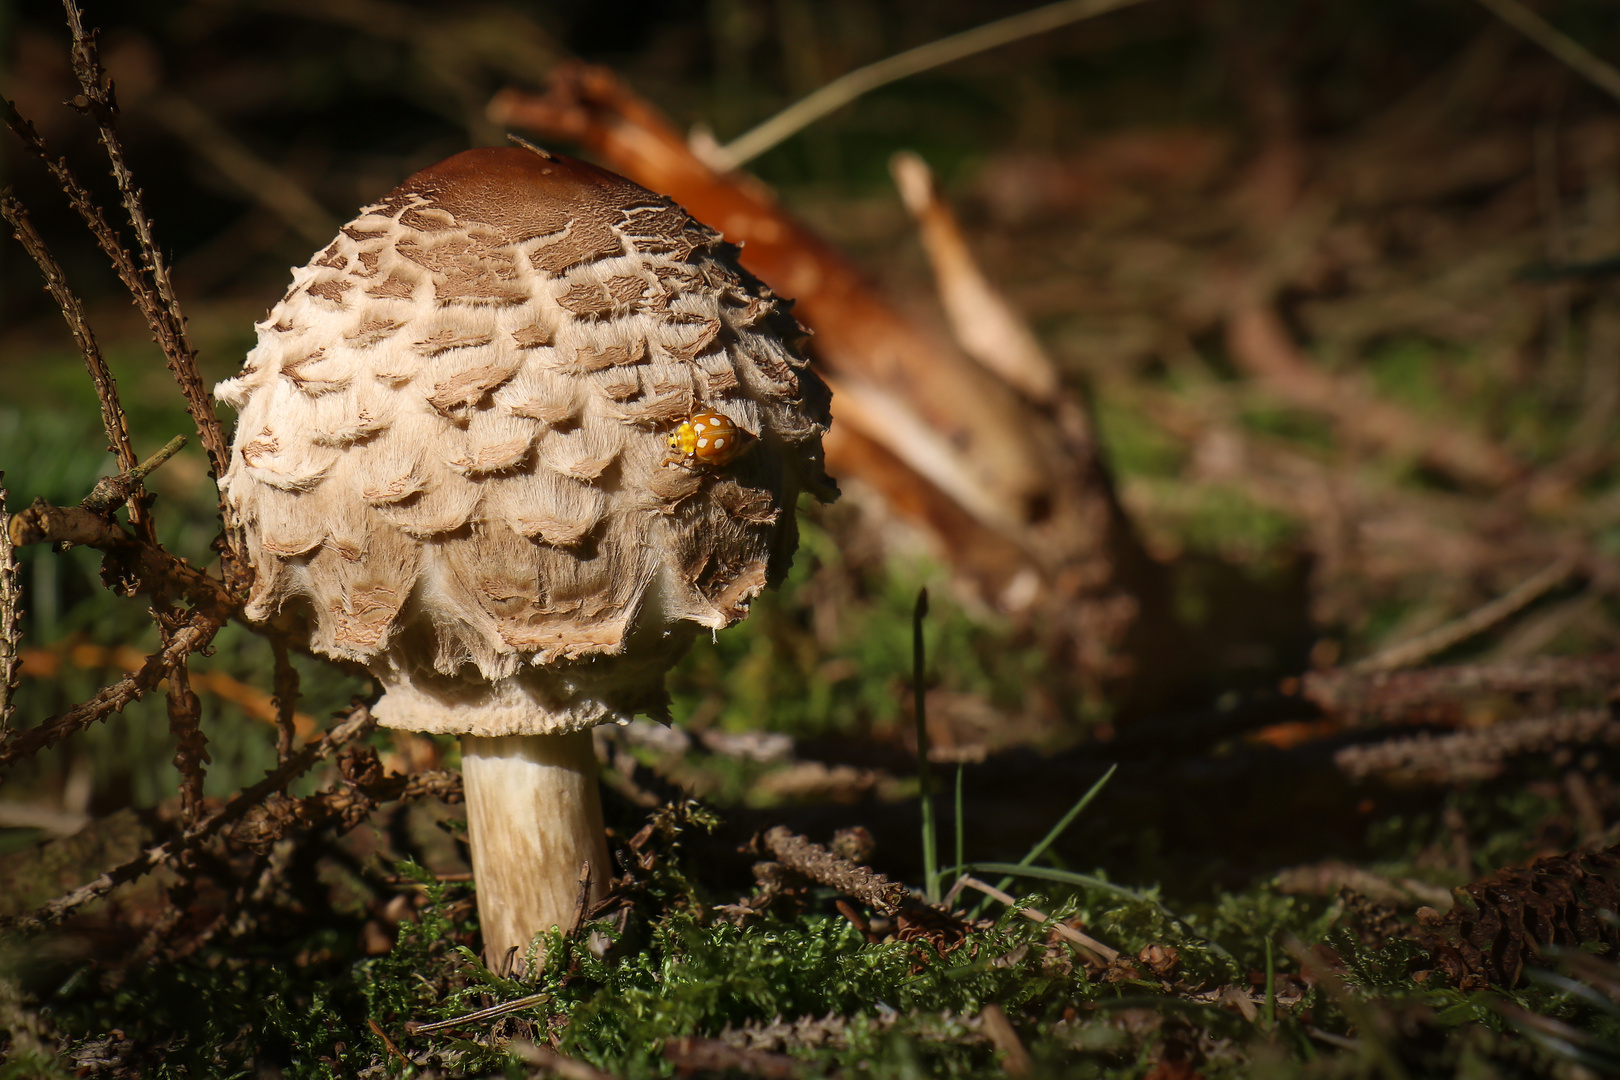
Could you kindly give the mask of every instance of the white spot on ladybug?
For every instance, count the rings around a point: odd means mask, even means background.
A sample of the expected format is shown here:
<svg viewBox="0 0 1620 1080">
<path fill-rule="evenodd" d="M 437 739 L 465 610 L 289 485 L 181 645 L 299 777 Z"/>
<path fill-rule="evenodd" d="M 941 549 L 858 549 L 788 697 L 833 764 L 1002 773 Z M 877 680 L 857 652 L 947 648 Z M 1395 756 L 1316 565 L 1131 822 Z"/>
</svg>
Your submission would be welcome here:
<svg viewBox="0 0 1620 1080">
<path fill-rule="evenodd" d="M 700 438 L 697 442 L 697 446 L 701 448 L 709 446 L 708 445 L 709 440 L 706 438 Z"/>
<path fill-rule="evenodd" d="M 717 438 L 714 443 L 715 448 L 718 449 L 723 448 L 726 444 L 725 438 Z"/>
</svg>

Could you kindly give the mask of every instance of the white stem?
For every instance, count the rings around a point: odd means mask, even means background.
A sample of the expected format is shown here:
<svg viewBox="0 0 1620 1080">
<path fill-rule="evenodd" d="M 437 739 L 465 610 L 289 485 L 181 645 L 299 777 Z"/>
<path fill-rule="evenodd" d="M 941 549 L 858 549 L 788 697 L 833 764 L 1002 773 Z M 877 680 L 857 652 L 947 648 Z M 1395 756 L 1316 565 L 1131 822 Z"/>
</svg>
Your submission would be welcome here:
<svg viewBox="0 0 1620 1080">
<path fill-rule="evenodd" d="M 565 735 L 462 736 L 462 765 L 474 875 L 487 962 L 500 972 L 512 947 L 518 949 L 513 971 L 521 970 L 521 960 L 534 937 L 556 926 L 569 930 L 576 913 L 581 865 L 588 861 L 591 869 L 591 903 L 603 895 L 610 874 L 592 739 L 589 729 Z"/>
</svg>

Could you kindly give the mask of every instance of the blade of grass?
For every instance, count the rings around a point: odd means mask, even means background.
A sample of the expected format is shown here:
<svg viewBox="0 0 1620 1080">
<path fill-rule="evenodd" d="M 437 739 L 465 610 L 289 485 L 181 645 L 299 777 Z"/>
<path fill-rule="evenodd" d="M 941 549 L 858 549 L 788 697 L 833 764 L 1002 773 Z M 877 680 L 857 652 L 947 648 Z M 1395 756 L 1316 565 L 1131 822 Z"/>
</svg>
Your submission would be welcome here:
<svg viewBox="0 0 1620 1080">
<path fill-rule="evenodd" d="M 925 649 L 923 623 L 928 611 L 928 593 L 925 586 L 919 592 L 914 610 L 913 625 L 913 647 L 914 657 L 913 690 L 921 806 L 921 822 L 924 871 L 924 896 L 931 905 L 939 901 L 937 853 L 937 832 L 932 795 L 932 772 L 926 714 L 924 681 L 925 663 Z"/>
<path fill-rule="evenodd" d="M 955 863 L 959 866 L 965 862 L 963 827 L 964 822 L 963 799 L 963 785 L 965 762 L 959 761 L 957 765 L 955 784 L 954 828 L 955 850 Z"/>
<path fill-rule="evenodd" d="M 1042 856 L 1104 788 L 1119 767 L 1115 764 L 1111 766 L 1103 776 L 1096 781 L 1048 832 L 1045 836 L 1026 853 L 1016 865 L 1024 868 Z M 1014 878 L 1010 874 L 997 883 L 997 888 L 1005 890 L 1013 883 Z M 974 914 L 981 914 L 987 901 L 981 901 Z M 959 849 L 957 860 L 959 873 L 964 860 Z"/>
</svg>

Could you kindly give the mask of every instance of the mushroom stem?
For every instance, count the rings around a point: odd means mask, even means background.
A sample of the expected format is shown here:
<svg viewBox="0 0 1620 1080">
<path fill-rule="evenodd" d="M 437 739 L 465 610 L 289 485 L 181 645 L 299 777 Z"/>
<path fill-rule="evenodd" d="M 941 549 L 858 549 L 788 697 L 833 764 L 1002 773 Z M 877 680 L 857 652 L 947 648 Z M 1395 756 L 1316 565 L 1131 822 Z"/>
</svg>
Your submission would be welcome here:
<svg viewBox="0 0 1620 1080">
<path fill-rule="evenodd" d="M 610 875 L 593 742 L 589 729 L 572 733 L 491 737 L 467 735 L 462 738 L 462 764 L 474 877 L 487 962 L 496 970 L 505 972 L 512 949 L 518 950 L 510 963 L 512 974 L 521 973 L 522 959 L 535 936 L 556 926 L 568 931 L 577 911 L 581 865 L 590 862 L 592 903 L 603 895 Z"/>
</svg>

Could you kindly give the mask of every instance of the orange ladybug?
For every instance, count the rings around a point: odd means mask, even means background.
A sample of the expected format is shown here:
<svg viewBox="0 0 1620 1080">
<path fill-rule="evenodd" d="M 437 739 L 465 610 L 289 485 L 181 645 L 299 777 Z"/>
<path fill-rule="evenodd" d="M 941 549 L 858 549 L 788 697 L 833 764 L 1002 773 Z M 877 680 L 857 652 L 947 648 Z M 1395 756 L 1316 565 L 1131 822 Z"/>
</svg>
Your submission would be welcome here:
<svg viewBox="0 0 1620 1080">
<path fill-rule="evenodd" d="M 722 413 L 707 411 L 694 413 L 681 423 L 668 435 L 668 445 L 672 453 L 664 464 L 676 463 L 692 469 L 724 467 L 752 445 L 754 438 Z"/>
</svg>

